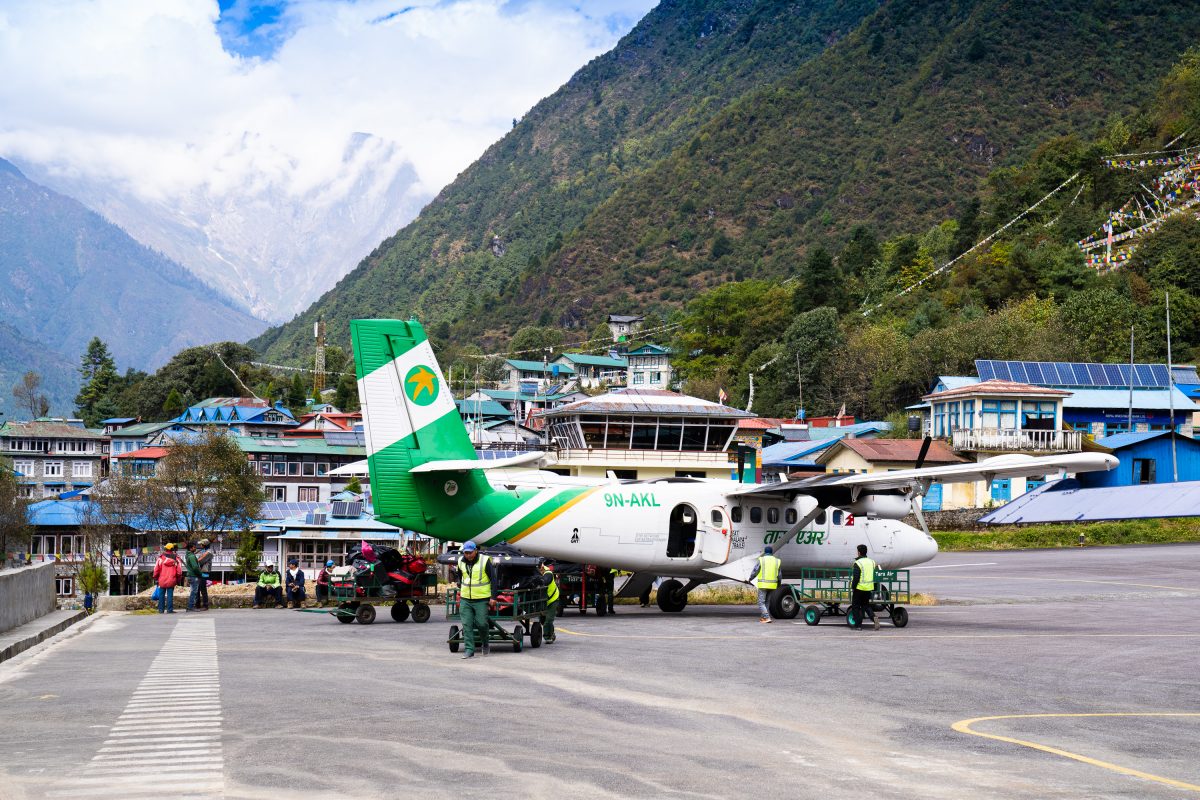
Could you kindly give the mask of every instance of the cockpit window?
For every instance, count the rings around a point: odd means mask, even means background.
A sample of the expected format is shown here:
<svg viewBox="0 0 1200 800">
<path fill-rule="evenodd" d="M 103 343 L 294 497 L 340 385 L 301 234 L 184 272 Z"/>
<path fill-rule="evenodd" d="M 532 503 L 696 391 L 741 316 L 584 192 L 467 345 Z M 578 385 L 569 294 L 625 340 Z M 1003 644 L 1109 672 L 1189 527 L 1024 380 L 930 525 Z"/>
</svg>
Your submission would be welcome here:
<svg viewBox="0 0 1200 800">
<path fill-rule="evenodd" d="M 713 524 L 718 527 L 722 525 L 723 520 L 723 516 L 720 510 L 714 508 L 711 512 L 711 520 Z"/>
</svg>

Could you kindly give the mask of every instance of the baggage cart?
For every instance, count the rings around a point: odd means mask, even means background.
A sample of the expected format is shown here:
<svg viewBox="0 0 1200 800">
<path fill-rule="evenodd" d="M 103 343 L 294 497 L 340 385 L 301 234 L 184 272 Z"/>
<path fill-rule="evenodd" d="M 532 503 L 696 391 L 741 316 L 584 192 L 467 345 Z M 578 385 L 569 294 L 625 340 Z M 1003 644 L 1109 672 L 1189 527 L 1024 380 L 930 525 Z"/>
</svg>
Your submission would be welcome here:
<svg viewBox="0 0 1200 800">
<path fill-rule="evenodd" d="M 543 617 L 546 606 L 546 587 L 535 587 L 526 589 L 505 590 L 499 597 L 494 608 L 489 609 L 487 643 L 510 643 L 514 652 L 521 653 L 526 637 L 531 648 L 539 648 L 542 643 Z M 450 588 L 445 595 L 447 620 L 461 622 L 459 588 Z M 447 641 L 450 652 L 457 653 L 464 642 L 464 635 L 460 625 L 451 625 Z"/>
<path fill-rule="evenodd" d="M 590 574 L 587 566 L 579 572 L 558 572 L 558 579 L 560 590 L 560 608 L 564 611 L 572 608 L 577 609 L 580 614 L 586 614 L 589 608 L 593 608 L 598 616 L 606 615 L 604 576 L 595 568 L 591 570 L 594 574 Z"/>
<path fill-rule="evenodd" d="M 395 583 L 375 581 L 364 585 L 358 583 L 354 575 L 332 576 L 329 585 L 329 598 L 335 605 L 331 608 L 314 608 L 301 610 L 310 613 L 327 613 L 333 615 L 340 623 L 349 624 L 356 621 L 361 624 L 373 624 L 377 615 L 376 608 L 391 600 L 390 613 L 394 622 L 403 622 L 408 619 L 418 623 L 427 622 L 431 616 L 430 601 L 437 598 L 437 574 L 431 571 L 416 575 L 417 580 L 411 587 L 397 588 Z"/>
<path fill-rule="evenodd" d="M 801 571 L 799 582 L 784 583 L 773 593 L 768 606 L 773 616 L 793 620 L 803 608 L 805 622 L 809 625 L 818 625 L 823 618 L 844 616 L 848 626 L 858 628 L 863 622 L 851 607 L 852 600 L 851 583 L 853 572 L 851 568 L 833 569 L 805 569 Z M 904 628 L 908 623 L 908 613 L 902 604 L 910 602 L 909 570 L 875 570 L 875 589 L 872 594 L 870 607 L 873 612 L 886 614 L 896 628 Z"/>
</svg>

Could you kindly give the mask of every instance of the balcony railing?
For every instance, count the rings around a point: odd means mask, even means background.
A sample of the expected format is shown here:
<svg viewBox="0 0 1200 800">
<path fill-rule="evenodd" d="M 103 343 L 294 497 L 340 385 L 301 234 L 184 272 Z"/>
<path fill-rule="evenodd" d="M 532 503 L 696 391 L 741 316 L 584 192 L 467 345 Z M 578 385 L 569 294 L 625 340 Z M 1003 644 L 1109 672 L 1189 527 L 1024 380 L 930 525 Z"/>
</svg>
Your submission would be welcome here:
<svg viewBox="0 0 1200 800">
<path fill-rule="evenodd" d="M 959 451 L 1049 452 L 1076 452 L 1082 449 L 1083 431 L 1049 430 L 971 429 L 953 430 L 951 441 L 953 449 Z"/>
<path fill-rule="evenodd" d="M 722 466 L 731 463 L 730 453 L 726 451 L 684 451 L 564 448 L 557 451 L 558 463 L 661 463 L 718 466 Z"/>
</svg>

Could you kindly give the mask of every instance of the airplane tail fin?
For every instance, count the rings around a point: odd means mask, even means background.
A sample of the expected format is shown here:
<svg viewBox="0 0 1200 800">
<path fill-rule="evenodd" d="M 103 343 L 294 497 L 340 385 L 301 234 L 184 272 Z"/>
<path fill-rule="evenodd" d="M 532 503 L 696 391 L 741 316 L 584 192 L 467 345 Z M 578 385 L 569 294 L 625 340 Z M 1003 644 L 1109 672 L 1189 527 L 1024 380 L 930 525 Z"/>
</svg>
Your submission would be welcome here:
<svg viewBox="0 0 1200 800">
<path fill-rule="evenodd" d="M 431 534 L 439 521 L 447 521 L 492 490 L 480 469 L 451 474 L 434 472 L 413 474 L 412 468 L 434 461 L 478 459 L 422 326 L 417 321 L 377 320 L 354 320 L 350 323 L 360 403 L 362 407 L 373 502 L 376 514 L 384 523 Z"/>
</svg>

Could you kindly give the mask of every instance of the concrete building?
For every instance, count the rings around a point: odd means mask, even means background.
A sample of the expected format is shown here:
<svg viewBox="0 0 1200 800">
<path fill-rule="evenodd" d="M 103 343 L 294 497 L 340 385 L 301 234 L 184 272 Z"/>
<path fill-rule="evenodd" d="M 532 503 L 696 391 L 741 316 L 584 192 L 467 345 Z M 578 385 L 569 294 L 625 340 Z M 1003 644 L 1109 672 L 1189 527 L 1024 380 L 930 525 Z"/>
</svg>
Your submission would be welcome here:
<svg viewBox="0 0 1200 800">
<path fill-rule="evenodd" d="M 179 427 L 183 427 L 170 422 L 142 422 L 136 419 L 120 418 L 103 420 L 104 432 L 109 438 L 111 442 L 109 453 L 111 457 L 131 453 L 148 445 L 152 437 L 164 430 Z"/>
<path fill-rule="evenodd" d="M 244 436 L 271 437 L 281 436 L 284 431 L 296 427 L 297 423 L 289 410 L 280 402 L 272 406 L 260 399 L 243 398 L 209 398 L 198 404 L 190 407 L 170 422 L 196 429 L 216 426 Z"/>
<path fill-rule="evenodd" d="M 585 388 L 597 388 L 603 385 L 608 386 L 624 385 L 627 379 L 628 363 L 626 359 L 617 357 L 565 353 L 554 359 L 553 363 L 572 368 L 578 386 Z"/>
<path fill-rule="evenodd" d="M 644 323 L 644 317 L 639 315 L 631 315 L 609 314 L 606 321 L 614 342 L 624 341 L 643 327 Z"/>
<path fill-rule="evenodd" d="M 263 520 L 254 530 L 263 536 L 263 560 L 284 568 L 290 559 L 296 558 L 306 575 L 312 597 L 312 580 L 329 559 L 339 566 L 347 564 L 346 555 L 364 540 L 376 547 L 385 546 L 403 550 L 412 542 L 417 542 L 422 553 L 428 551 L 433 540 L 377 521 L 372 508 L 359 498 L 312 505 L 307 509 L 279 519 Z"/>
<path fill-rule="evenodd" d="M 670 362 L 671 352 L 668 348 L 648 343 L 633 349 L 627 353 L 628 371 L 626 385 L 631 388 L 662 389 L 670 389 L 674 376 Z"/>
<path fill-rule="evenodd" d="M 103 434 L 64 422 L 39 420 L 31 422 L 8 422 L 0 426 L 0 457 L 11 458 L 13 470 L 18 474 L 19 492 L 22 497 L 36 499 L 54 497 L 62 493 L 90 487 L 105 475 L 104 446 L 109 441 Z"/>
<path fill-rule="evenodd" d="M 351 478 L 330 473 L 337 469 L 366 459 L 366 450 L 361 433 L 338 431 L 325 431 L 321 439 L 311 438 L 235 436 L 236 443 L 246 454 L 251 471 L 261 476 L 266 500 L 270 502 L 307 503 L 329 503 L 332 496 L 344 489 Z"/>
<path fill-rule="evenodd" d="M 1120 461 L 1119 467 L 1108 472 L 1085 473 L 1076 477 L 1083 488 L 1113 487 L 1175 482 L 1174 473 L 1178 472 L 1178 482 L 1200 481 L 1200 443 L 1192 437 L 1177 433 L 1174 437 L 1174 456 L 1172 452 L 1172 437 L 1170 431 L 1147 431 L 1143 432 L 1122 433 L 1097 439 L 1095 444 L 1111 451 Z"/>
<path fill-rule="evenodd" d="M 560 385 L 575 378 L 575 369 L 568 363 L 547 362 L 517 359 L 506 359 L 503 365 L 504 374 L 501 383 L 501 389 L 529 394 L 544 390 L 551 386 Z"/>
<path fill-rule="evenodd" d="M 651 479 L 669 477 L 700 477 L 729 478 L 736 467 L 728 450 L 741 419 L 752 417 L 750 413 L 708 401 L 663 390 L 623 389 L 542 412 L 539 416 L 546 424 L 547 442 L 558 459 L 554 471 L 568 475 L 602 477 L 609 473 L 621 479 Z"/>
</svg>

